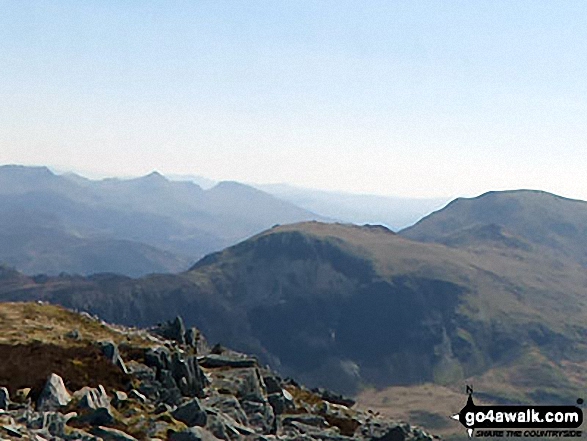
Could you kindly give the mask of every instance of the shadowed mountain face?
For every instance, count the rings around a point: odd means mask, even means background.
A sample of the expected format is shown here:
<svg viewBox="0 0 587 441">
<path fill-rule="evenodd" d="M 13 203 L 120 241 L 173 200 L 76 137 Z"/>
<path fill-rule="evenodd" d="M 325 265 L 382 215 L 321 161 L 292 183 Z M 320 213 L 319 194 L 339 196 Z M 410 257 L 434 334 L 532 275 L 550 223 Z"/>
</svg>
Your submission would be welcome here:
<svg viewBox="0 0 587 441">
<path fill-rule="evenodd" d="M 57 176 L 44 167 L 1 166 L 0 174 L 0 260 L 28 273 L 42 273 L 57 274 L 61 271 L 84 274 L 109 271 L 137 276 L 153 272 L 175 272 L 183 270 L 206 253 L 224 248 L 277 223 L 284 223 L 320 218 L 315 215 L 253 188 L 236 183 L 224 182 L 207 191 L 190 182 L 172 182 L 157 173 L 130 180 L 110 179 L 94 181 L 75 175 Z"/>
<path fill-rule="evenodd" d="M 584 384 L 577 373 L 587 368 L 587 300 L 585 293 L 587 274 L 576 259 L 520 234 L 491 220 L 486 224 L 463 225 L 461 231 L 450 232 L 451 246 L 409 240 L 382 227 L 327 224 L 313 222 L 275 227 L 223 251 L 208 255 L 185 273 L 132 279 L 108 275 L 32 279 L 8 271 L 0 284 L 0 300 L 44 299 L 97 313 L 111 321 L 144 325 L 181 313 L 189 324 L 197 325 L 213 340 L 255 353 L 286 375 L 292 374 L 312 384 L 324 385 L 350 393 L 366 385 L 381 387 L 430 381 L 440 384 L 461 384 L 472 376 L 488 398 L 503 401 L 566 402 L 575 400 Z M 537 194 L 550 204 L 553 195 Z M 450 217 L 450 207 L 438 214 Z M 528 218 L 521 212 L 512 217 Z M 518 193 L 523 201 L 527 192 Z M 504 194 L 515 199 L 516 194 Z"/>
</svg>

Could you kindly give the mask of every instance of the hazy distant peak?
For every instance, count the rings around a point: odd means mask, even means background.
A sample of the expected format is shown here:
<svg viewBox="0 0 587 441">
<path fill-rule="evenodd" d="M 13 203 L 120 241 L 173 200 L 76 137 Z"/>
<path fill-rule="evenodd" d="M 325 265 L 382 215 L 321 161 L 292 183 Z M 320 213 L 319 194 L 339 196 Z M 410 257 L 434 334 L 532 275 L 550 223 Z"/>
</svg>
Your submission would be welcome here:
<svg viewBox="0 0 587 441">
<path fill-rule="evenodd" d="M 167 178 L 157 171 L 153 171 L 153 172 L 139 178 L 138 179 L 154 181 L 163 181 L 168 182 Z"/>
<path fill-rule="evenodd" d="M 10 164 L 6 165 L 0 165 L 0 172 L 6 172 L 20 175 L 25 176 L 31 176 L 36 175 L 43 176 L 56 176 L 48 167 L 44 166 L 28 166 L 16 164 Z"/>
<path fill-rule="evenodd" d="M 221 181 L 212 187 L 211 190 L 244 190 L 253 191 L 257 193 L 263 193 L 262 191 L 255 188 L 251 186 L 234 181 Z"/>
</svg>

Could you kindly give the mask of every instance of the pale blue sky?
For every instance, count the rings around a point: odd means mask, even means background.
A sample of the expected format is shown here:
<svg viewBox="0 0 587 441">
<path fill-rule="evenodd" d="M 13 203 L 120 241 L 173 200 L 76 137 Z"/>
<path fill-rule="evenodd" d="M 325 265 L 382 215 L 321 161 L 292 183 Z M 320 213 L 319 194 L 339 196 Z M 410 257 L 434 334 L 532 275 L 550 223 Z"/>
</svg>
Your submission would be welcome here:
<svg viewBox="0 0 587 441">
<path fill-rule="evenodd" d="M 587 200 L 587 4 L 583 1 L 340 1 L 65 1 L 0 1 L 0 163 L 38 164 L 105 175 L 139 175 L 155 170 L 169 174 L 200 174 L 211 178 L 258 182 L 287 182 L 309 187 L 406 196 L 459 196 L 506 188 L 537 188 Z"/>
</svg>

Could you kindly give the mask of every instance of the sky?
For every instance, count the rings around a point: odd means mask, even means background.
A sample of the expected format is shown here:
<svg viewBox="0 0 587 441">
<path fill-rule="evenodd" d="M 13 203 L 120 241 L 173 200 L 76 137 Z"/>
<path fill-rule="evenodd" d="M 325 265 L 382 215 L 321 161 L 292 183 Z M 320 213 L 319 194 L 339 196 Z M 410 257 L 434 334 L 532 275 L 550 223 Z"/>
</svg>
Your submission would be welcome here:
<svg viewBox="0 0 587 441">
<path fill-rule="evenodd" d="M 312 188 L 411 197 L 473 196 L 490 190 L 532 188 L 587 200 L 587 5 L 584 1 L 417 0 L 379 1 L 312 0 L 256 1 L 203 1 L 74 0 L 44 1 L 0 0 L 0 162 L 47 166 L 97 176 L 138 176 L 156 170 L 164 174 L 205 176 L 212 179 L 262 183 L 288 183 Z"/>
</svg>

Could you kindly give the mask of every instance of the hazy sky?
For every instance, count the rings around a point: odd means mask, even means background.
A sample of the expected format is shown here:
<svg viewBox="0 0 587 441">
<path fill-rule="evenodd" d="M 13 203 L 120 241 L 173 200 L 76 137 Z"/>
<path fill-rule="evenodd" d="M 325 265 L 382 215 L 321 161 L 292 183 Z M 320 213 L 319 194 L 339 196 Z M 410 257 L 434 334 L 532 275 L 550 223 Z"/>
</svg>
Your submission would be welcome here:
<svg viewBox="0 0 587 441">
<path fill-rule="evenodd" d="M 587 200 L 587 1 L 466 0 L 336 1 L 237 1 L 10 1 L 0 0 L 0 163 L 36 164 L 108 175 L 139 175 L 156 169 L 165 174 L 197 174 L 217 179 L 263 182 L 287 182 L 310 187 L 407 196 L 445 196 L 472 195 L 493 189 L 537 188 Z"/>
</svg>

